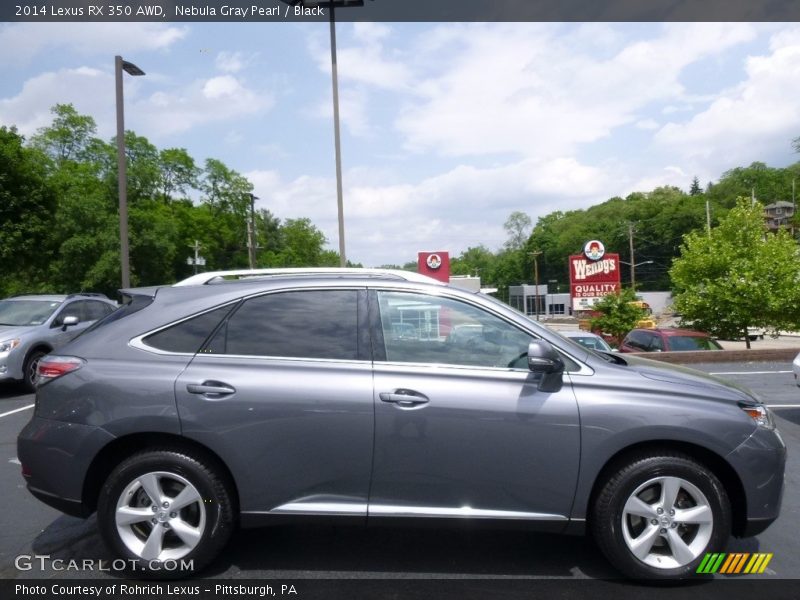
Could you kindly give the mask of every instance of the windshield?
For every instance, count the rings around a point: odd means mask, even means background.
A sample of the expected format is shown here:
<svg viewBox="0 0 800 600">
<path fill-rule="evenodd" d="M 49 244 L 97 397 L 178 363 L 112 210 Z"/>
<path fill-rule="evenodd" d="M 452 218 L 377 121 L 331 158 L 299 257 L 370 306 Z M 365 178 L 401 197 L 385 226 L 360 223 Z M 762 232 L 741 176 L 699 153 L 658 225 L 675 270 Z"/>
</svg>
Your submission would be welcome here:
<svg viewBox="0 0 800 600">
<path fill-rule="evenodd" d="M 722 349 L 720 345 L 711 338 L 703 337 L 681 336 L 670 336 L 669 339 L 670 350 L 675 351 L 711 350 L 718 350 Z"/>
<path fill-rule="evenodd" d="M 610 352 L 611 348 L 602 338 L 594 336 L 572 336 L 567 336 L 567 337 L 589 349 Z"/>
<path fill-rule="evenodd" d="M 61 301 L 45 300 L 2 300 L 0 303 L 0 325 L 7 326 L 34 326 L 43 324 L 61 304 Z"/>
</svg>

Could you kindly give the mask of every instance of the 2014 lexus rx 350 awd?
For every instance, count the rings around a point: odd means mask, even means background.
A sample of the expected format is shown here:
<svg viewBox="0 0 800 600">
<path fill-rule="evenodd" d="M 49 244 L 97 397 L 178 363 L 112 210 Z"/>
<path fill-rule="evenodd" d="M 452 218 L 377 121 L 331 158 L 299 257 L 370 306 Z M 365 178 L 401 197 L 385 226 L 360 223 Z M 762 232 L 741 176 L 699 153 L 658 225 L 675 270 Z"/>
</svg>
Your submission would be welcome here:
<svg viewBox="0 0 800 600">
<path fill-rule="evenodd" d="M 356 270 L 275 272 L 233 281 L 207 274 L 172 287 L 126 290 L 130 302 L 40 364 L 35 414 L 18 439 L 18 454 L 29 490 L 41 500 L 72 515 L 97 514 L 102 537 L 116 555 L 135 562 L 143 575 L 158 575 L 165 560 L 184 559 L 200 570 L 217 556 L 235 528 L 315 515 L 358 517 L 372 524 L 389 518 L 493 521 L 566 534 L 591 533 L 606 556 L 622 573 L 635 578 L 679 578 L 693 573 L 706 552 L 722 552 L 730 536 L 751 536 L 762 531 L 779 516 L 786 450 L 769 411 L 753 393 L 702 373 L 634 357 L 595 352 L 563 338 L 492 298 L 434 283 L 414 273 Z"/>
</svg>

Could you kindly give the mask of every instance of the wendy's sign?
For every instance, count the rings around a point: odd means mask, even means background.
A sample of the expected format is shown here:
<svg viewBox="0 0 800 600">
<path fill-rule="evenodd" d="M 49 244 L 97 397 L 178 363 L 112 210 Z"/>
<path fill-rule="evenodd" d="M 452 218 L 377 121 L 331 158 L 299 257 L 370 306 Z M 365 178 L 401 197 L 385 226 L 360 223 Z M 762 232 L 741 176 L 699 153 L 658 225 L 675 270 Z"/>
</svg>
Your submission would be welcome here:
<svg viewBox="0 0 800 600">
<path fill-rule="evenodd" d="M 592 240 L 584 244 L 584 254 L 569 256 L 571 296 L 573 311 L 591 310 L 595 302 L 605 295 L 620 292 L 620 270 L 619 255 L 606 253 L 604 245 L 599 240 Z"/>
</svg>

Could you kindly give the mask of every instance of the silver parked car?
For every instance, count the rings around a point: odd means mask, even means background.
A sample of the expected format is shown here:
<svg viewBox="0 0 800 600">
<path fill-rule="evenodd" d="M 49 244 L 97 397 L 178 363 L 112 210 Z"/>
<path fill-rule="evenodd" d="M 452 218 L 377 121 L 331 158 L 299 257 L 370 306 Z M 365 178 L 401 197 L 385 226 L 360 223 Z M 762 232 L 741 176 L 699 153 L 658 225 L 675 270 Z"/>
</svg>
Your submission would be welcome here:
<svg viewBox="0 0 800 600">
<path fill-rule="evenodd" d="M 183 559 L 199 571 L 221 552 L 236 525 L 249 526 L 311 516 L 356 517 L 376 524 L 387 519 L 502 522 L 544 531 L 578 534 L 591 532 L 610 561 L 629 577 L 669 579 L 692 575 L 707 552 L 722 552 L 729 537 L 758 535 L 779 516 L 786 451 L 769 411 L 753 393 L 707 375 L 637 357 L 595 353 L 556 334 L 493 298 L 439 284 L 413 273 L 360 270 L 275 272 L 232 282 L 217 273 L 176 286 L 125 291 L 131 301 L 69 345 L 40 362 L 35 414 L 18 438 L 18 454 L 29 490 L 41 500 L 71 515 L 87 516 L 96 511 L 102 537 L 116 555 L 136 564 L 138 574 L 159 576 L 166 561 Z"/>
<path fill-rule="evenodd" d="M 0 300 L 0 380 L 21 380 L 32 392 L 39 358 L 64 345 L 95 321 L 108 315 L 116 309 L 117 305 L 102 294 L 81 293 L 68 295 L 22 295 Z"/>
<path fill-rule="evenodd" d="M 557 332 L 561 335 L 592 350 L 595 350 L 603 352 L 610 352 L 614 351 L 608 343 L 599 335 L 589 332 L 581 330 L 565 330 Z"/>
</svg>

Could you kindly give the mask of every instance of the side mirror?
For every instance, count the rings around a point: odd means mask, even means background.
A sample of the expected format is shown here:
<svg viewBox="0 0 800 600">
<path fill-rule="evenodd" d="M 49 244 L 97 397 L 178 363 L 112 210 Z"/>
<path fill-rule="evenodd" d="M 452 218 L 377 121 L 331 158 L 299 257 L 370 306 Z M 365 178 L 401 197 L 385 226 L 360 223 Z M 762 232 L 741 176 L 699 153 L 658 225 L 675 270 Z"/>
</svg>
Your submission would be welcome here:
<svg viewBox="0 0 800 600">
<path fill-rule="evenodd" d="M 68 316 L 63 319 L 62 327 L 62 331 L 66 331 L 68 327 L 76 325 L 79 323 L 79 318 L 76 316 Z"/>
<path fill-rule="evenodd" d="M 538 387 L 539 391 L 552 393 L 560 391 L 563 383 L 563 373 L 565 368 L 565 364 L 559 353 L 553 348 L 551 344 L 543 340 L 532 340 L 529 345 L 527 354 L 529 370 L 534 373 L 541 374 L 542 376 Z"/>
</svg>

